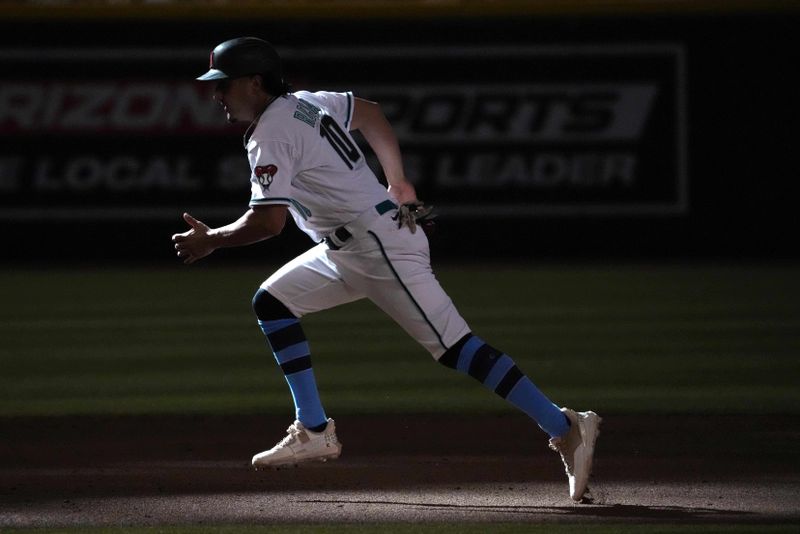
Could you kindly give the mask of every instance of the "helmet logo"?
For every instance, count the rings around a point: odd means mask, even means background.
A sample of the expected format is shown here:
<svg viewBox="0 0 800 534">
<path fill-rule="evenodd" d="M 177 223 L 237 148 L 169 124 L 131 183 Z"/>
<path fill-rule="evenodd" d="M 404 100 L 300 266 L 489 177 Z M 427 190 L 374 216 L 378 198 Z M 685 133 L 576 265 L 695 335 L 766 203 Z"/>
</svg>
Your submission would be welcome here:
<svg viewBox="0 0 800 534">
<path fill-rule="evenodd" d="M 263 166 L 256 166 L 254 172 L 260 184 L 268 190 L 272 182 L 275 175 L 278 171 L 278 167 L 273 164 Z"/>
</svg>

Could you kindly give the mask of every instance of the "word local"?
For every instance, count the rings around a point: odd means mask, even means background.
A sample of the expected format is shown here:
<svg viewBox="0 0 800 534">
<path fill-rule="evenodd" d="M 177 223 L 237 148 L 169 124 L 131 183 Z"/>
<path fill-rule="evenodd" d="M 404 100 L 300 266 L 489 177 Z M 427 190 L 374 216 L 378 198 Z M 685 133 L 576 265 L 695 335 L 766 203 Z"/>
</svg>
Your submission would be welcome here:
<svg viewBox="0 0 800 534">
<path fill-rule="evenodd" d="M 173 160 L 161 157 L 149 159 L 139 159 L 127 156 L 105 159 L 94 157 L 80 157 L 61 163 L 46 158 L 37 162 L 33 174 L 33 188 L 42 191 L 87 191 L 99 189 L 118 192 L 152 190 L 189 191 L 203 188 L 203 181 L 191 172 L 191 162 L 189 158 L 177 158 Z"/>
</svg>

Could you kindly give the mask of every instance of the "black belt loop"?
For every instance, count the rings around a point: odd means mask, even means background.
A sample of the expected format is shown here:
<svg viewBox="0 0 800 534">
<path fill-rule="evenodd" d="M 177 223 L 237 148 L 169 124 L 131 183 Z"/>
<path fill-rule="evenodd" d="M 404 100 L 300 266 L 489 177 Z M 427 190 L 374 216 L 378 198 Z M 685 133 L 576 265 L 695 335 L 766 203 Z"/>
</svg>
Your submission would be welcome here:
<svg viewBox="0 0 800 534">
<path fill-rule="evenodd" d="M 333 234 L 338 241 L 343 244 L 353 236 L 345 227 L 341 227 L 336 229 Z M 329 235 L 325 240 L 331 250 L 339 250 L 341 247 L 335 243 Z"/>
<path fill-rule="evenodd" d="M 397 205 L 393 202 L 391 200 L 387 199 L 376 205 L 375 208 L 379 215 L 383 215 L 387 212 L 393 209 L 397 209 Z"/>
<path fill-rule="evenodd" d="M 350 239 L 353 235 L 343 226 L 336 229 L 332 234 L 341 245 L 337 245 L 336 243 L 330 235 L 324 238 L 324 239 L 330 250 L 339 250 L 344 243 Z M 397 205 L 392 201 L 387 199 L 375 205 L 376 212 L 381 216 L 393 209 L 397 209 Z"/>
</svg>

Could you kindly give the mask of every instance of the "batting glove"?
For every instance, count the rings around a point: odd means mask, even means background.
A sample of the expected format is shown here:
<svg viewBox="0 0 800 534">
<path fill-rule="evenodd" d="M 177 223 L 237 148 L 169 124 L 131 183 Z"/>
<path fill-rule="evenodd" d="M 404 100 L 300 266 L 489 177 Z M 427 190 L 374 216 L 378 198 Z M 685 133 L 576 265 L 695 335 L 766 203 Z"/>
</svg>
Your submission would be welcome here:
<svg viewBox="0 0 800 534">
<path fill-rule="evenodd" d="M 392 217 L 398 224 L 398 228 L 402 228 L 403 226 L 407 226 L 413 235 L 416 231 L 419 225 L 428 236 L 433 230 L 435 224 L 433 220 L 436 216 L 433 212 L 433 206 L 426 205 L 420 201 L 416 201 L 403 204 L 398 208 L 398 212 Z"/>
</svg>

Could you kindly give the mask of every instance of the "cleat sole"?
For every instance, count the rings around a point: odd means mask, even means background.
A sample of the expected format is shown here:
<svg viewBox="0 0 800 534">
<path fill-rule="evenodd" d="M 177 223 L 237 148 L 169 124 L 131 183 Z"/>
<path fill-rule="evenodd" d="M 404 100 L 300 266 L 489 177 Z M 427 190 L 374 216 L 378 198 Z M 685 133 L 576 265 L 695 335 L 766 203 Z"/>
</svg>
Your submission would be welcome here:
<svg viewBox="0 0 800 534">
<path fill-rule="evenodd" d="M 600 433 L 600 426 L 603 420 L 603 419 L 595 414 L 594 415 L 593 420 L 594 421 L 593 430 L 590 440 L 584 444 L 589 459 L 586 467 L 587 475 L 587 485 L 581 496 L 577 499 L 573 498 L 572 500 L 577 503 L 586 503 L 585 496 L 589 490 L 588 485 L 588 480 L 591 476 L 593 471 L 594 450 L 597 439 Z"/>
<path fill-rule="evenodd" d="M 253 469 L 257 471 L 264 470 L 271 470 L 275 471 L 282 470 L 286 470 L 300 467 L 305 464 L 309 464 L 317 462 L 322 463 L 326 462 L 330 460 L 335 460 L 339 458 L 340 453 L 336 453 L 338 454 L 332 455 L 312 458 L 284 463 L 279 463 L 264 465 L 252 465 Z"/>
</svg>

